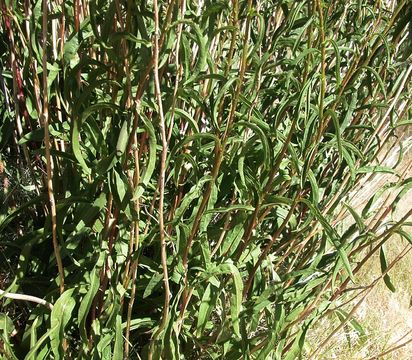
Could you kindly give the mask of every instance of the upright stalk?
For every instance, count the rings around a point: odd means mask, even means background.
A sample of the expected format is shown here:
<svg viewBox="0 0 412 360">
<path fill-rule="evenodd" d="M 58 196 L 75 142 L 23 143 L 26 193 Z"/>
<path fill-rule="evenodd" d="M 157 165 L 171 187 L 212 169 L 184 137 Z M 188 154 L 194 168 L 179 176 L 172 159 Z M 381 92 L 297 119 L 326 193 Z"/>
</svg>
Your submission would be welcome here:
<svg viewBox="0 0 412 360">
<path fill-rule="evenodd" d="M 47 185 L 52 227 L 52 236 L 54 251 L 58 268 L 60 283 L 60 293 L 64 293 L 64 271 L 57 236 L 57 216 L 55 199 L 53 189 L 53 164 L 51 156 L 51 146 L 49 130 L 48 95 L 47 56 L 47 34 L 48 12 L 48 1 L 43 0 L 42 34 L 43 47 L 42 45 L 43 53 L 42 61 L 43 71 L 43 99 L 42 116 L 44 131 L 45 152 L 47 172 Z"/>
<path fill-rule="evenodd" d="M 155 24 L 154 33 L 154 46 L 153 50 L 154 54 L 153 68 L 155 87 L 155 93 L 158 107 L 159 125 L 161 136 L 162 150 L 160 162 L 160 172 L 158 180 L 159 194 L 159 202 L 158 206 L 159 218 L 159 232 L 161 251 L 161 261 L 163 272 L 164 294 L 164 304 L 161 324 L 151 340 L 156 340 L 157 336 L 163 331 L 167 323 L 169 315 L 170 294 L 168 269 L 167 264 L 167 257 L 165 231 L 164 218 L 164 206 L 165 184 L 166 162 L 168 149 L 166 129 L 162 103 L 160 82 L 159 75 L 159 39 L 160 35 L 159 18 L 159 12 L 158 1 L 154 0 L 153 4 L 154 10 L 154 20 Z"/>
</svg>

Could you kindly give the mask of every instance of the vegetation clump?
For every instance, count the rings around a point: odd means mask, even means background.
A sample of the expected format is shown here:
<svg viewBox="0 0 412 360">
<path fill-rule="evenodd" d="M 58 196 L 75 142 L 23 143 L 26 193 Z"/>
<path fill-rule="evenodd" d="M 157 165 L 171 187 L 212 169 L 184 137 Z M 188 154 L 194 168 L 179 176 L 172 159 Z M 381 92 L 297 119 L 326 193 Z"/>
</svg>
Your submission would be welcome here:
<svg viewBox="0 0 412 360">
<path fill-rule="evenodd" d="M 411 92 L 412 6 L 410 1 L 253 0 L 51 1 L 1 1 L 0 76 L 1 93 L 0 157 L 0 247 L 3 259 L 0 271 L 0 354 L 11 359 L 296 359 L 301 355 L 308 329 L 325 314 L 337 313 L 343 325 L 359 326 L 340 307 L 347 297 L 360 295 L 353 281 L 372 254 L 379 253 L 383 280 L 390 290 L 395 290 L 388 273 L 404 252 L 392 262 L 387 261 L 383 246 L 395 233 L 412 243 L 408 228 L 411 209 L 395 222 L 389 216 L 410 186 L 402 145 L 395 132 L 411 122 Z M 362 194 L 361 186 L 384 172 L 394 175 L 359 208 L 350 204 Z M 394 163 L 384 162 L 393 147 L 401 146 Z M 309 355 L 317 356 L 328 339 Z M 26 296 L 24 303 L 14 295 Z"/>
</svg>

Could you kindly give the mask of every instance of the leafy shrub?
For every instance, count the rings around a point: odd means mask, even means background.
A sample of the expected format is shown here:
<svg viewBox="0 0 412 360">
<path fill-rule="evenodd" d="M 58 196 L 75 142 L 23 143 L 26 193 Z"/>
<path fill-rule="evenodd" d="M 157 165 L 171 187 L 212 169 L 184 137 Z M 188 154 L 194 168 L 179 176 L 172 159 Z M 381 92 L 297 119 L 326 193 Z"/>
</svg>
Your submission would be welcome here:
<svg viewBox="0 0 412 360">
<path fill-rule="evenodd" d="M 54 358 L 115 359 L 131 358 L 294 359 L 300 355 L 308 328 L 327 311 L 333 311 L 358 268 L 396 231 L 411 241 L 403 226 L 409 213 L 398 223 L 385 220 L 396 202 L 373 207 L 381 193 L 377 193 L 360 212 L 344 202 L 367 177 L 389 171 L 397 176 L 388 186 L 402 193 L 409 183 L 404 174 L 379 163 L 398 127 L 409 123 L 411 64 L 410 2 L 399 0 L 395 6 L 378 1 L 157 1 L 72 1 L 2 2 L 1 109 L 2 119 L 0 134 L 3 200 L 0 227 L 3 234 L 14 233 L 14 238 L 2 237 L 0 245 L 16 275 L 6 291 L 33 295 L 46 300 L 48 305 L 20 304 L 31 312 L 13 336 L 1 326 L 2 350 L 9 358 L 44 359 Z M 6 312 L 12 300 L 3 298 L 4 324 L 14 324 Z M 385 255 L 381 252 L 383 276 L 391 288 Z M 345 227 L 344 213 L 352 215 L 354 223 Z M 27 184 L 11 178 L 24 173 Z M 361 262 L 356 262 L 363 249 L 370 249 Z M 12 192 L 5 182 L 17 184 Z"/>
</svg>

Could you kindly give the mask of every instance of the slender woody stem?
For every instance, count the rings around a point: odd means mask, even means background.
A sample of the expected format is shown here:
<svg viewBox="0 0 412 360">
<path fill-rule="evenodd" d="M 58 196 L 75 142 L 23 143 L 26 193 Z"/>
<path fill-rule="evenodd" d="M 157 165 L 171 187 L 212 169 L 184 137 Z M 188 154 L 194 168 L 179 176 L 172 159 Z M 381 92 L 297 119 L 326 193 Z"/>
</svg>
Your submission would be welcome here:
<svg viewBox="0 0 412 360">
<path fill-rule="evenodd" d="M 166 163 L 168 148 L 167 139 L 163 109 L 159 76 L 159 69 L 158 65 L 159 59 L 159 10 L 157 0 L 154 0 L 154 17 L 155 23 L 154 46 L 154 63 L 153 67 L 155 86 L 155 92 L 158 108 L 160 122 L 159 126 L 161 134 L 162 151 L 161 155 L 160 172 L 158 181 L 159 187 L 159 203 L 158 207 L 159 215 L 159 230 L 161 250 L 161 260 L 163 272 L 163 279 L 165 291 L 164 298 L 163 316 L 161 324 L 158 330 L 158 334 L 164 329 L 168 320 L 169 314 L 170 293 L 169 284 L 167 262 L 166 243 L 164 221 L 164 206 L 165 184 Z"/>
<path fill-rule="evenodd" d="M 47 184 L 52 226 L 52 235 L 54 251 L 58 268 L 60 281 L 60 293 L 64 293 L 64 271 L 57 236 L 57 216 L 56 207 L 53 189 L 53 166 L 51 156 L 51 147 L 49 130 L 48 95 L 47 59 L 47 33 L 48 11 L 48 1 L 43 0 L 42 36 L 43 44 L 43 56 L 42 60 L 43 64 L 43 103 L 42 116 L 45 135 L 44 134 L 47 175 Z"/>
<path fill-rule="evenodd" d="M 20 300 L 25 301 L 32 302 L 43 305 L 47 307 L 51 310 L 53 309 L 53 304 L 50 303 L 45 300 L 38 297 L 29 295 L 6 292 L 2 290 L 0 290 L 0 298 L 3 297 L 15 300 Z"/>
</svg>

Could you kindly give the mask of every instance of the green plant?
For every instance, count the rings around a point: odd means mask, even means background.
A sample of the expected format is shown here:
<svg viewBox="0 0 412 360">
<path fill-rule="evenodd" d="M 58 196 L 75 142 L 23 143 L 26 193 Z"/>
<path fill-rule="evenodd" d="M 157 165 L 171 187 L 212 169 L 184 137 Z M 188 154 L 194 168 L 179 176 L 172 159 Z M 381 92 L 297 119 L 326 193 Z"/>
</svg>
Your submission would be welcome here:
<svg viewBox="0 0 412 360">
<path fill-rule="evenodd" d="M 9 358 L 115 358 L 296 359 L 301 352 L 309 326 L 328 311 L 333 311 L 357 271 L 395 232 L 412 241 L 405 227 L 410 211 L 397 223 L 386 218 L 411 182 L 405 173 L 380 163 L 397 127 L 410 124 L 411 35 L 410 30 L 411 4 L 403 0 L 394 5 L 379 1 L 165 1 L 2 1 L 1 112 L 3 120 L 0 129 L 2 181 L 9 181 L 11 169 L 29 169 L 31 198 L 27 202 L 3 191 L 0 231 L 15 234 L 16 239 L 3 238 L 0 244 L 6 257 L 14 258 L 15 279 L 6 291 L 38 296 L 55 305 L 51 312 L 45 307 L 29 305 L 30 313 L 14 342 L 3 332 L 3 351 Z M 386 171 L 397 175 L 387 186 L 400 195 L 374 208 L 381 194 L 377 193 L 360 212 L 344 202 L 363 179 Z M 386 284 L 393 287 L 387 273 L 390 268 L 382 254 L 382 270 Z M 354 218 L 354 225 L 341 229 L 346 212 Z M 10 300 L 2 300 L 6 312 Z"/>
</svg>

